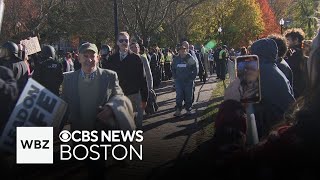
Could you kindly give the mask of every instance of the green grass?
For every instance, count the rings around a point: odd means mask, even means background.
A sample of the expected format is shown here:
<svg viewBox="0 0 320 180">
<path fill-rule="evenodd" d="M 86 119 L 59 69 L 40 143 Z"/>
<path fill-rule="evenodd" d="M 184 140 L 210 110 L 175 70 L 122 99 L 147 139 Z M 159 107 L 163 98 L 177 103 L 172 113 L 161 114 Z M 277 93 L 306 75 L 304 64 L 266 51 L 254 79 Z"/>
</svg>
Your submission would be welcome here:
<svg viewBox="0 0 320 180">
<path fill-rule="evenodd" d="M 219 107 L 219 105 L 223 102 L 224 90 L 224 86 L 223 81 L 219 81 L 221 82 L 218 82 L 215 89 L 213 90 L 211 100 L 214 102 L 208 106 L 204 112 L 204 113 L 201 118 L 201 119 L 205 119 L 212 118 L 214 120 L 218 111 Z M 224 81 L 227 82 L 228 82 L 228 80 Z"/>
<path fill-rule="evenodd" d="M 221 81 L 217 83 L 216 86 L 213 91 L 210 100 L 212 102 L 204 111 L 200 118 L 199 124 L 197 124 L 201 126 L 201 138 L 198 139 L 199 143 L 201 143 L 205 141 L 209 138 L 213 137 L 214 133 L 214 122 L 219 109 L 219 105 L 223 102 L 224 94 L 224 85 L 222 81 Z M 230 80 L 226 80 L 226 87 L 229 81 Z"/>
</svg>

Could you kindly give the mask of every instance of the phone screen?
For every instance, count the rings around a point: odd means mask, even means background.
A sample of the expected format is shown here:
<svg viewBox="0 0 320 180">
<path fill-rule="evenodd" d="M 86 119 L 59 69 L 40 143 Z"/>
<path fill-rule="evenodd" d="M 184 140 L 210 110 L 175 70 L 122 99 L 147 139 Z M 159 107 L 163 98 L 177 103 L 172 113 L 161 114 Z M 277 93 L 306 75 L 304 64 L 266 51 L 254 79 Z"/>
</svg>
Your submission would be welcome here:
<svg viewBox="0 0 320 180">
<path fill-rule="evenodd" d="M 235 64 L 236 72 L 236 76 L 239 78 L 240 82 L 240 88 L 239 86 L 240 94 L 240 102 L 245 103 L 256 103 L 260 102 L 261 98 L 260 81 L 259 59 L 258 56 L 254 55 L 247 55 L 245 56 L 238 56 L 236 59 L 236 66 Z"/>
</svg>

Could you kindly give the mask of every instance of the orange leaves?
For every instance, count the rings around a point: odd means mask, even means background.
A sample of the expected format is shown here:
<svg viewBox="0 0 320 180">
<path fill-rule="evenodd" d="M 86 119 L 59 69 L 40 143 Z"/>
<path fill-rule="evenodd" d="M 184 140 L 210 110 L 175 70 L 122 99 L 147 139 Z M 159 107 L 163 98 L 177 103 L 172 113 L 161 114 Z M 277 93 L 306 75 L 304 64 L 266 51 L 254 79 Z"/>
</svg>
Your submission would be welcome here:
<svg viewBox="0 0 320 180">
<path fill-rule="evenodd" d="M 268 0 L 257 0 L 258 4 L 259 3 L 261 11 L 262 11 L 262 16 L 265 26 L 263 33 L 259 36 L 261 37 L 265 37 L 269 35 L 269 34 L 276 33 L 280 33 L 280 26 L 273 11 L 268 2 Z"/>
</svg>

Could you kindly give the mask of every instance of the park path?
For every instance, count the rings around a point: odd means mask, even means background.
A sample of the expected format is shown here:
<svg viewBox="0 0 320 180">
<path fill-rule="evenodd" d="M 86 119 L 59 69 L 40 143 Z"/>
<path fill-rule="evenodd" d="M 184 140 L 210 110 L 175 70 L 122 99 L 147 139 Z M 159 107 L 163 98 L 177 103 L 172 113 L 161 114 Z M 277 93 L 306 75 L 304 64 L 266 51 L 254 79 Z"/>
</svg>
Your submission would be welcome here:
<svg viewBox="0 0 320 180">
<path fill-rule="evenodd" d="M 196 112 L 194 115 L 188 116 L 184 116 L 177 118 L 173 116 L 175 104 L 175 93 L 172 81 L 168 81 L 162 82 L 161 86 L 155 90 L 158 96 L 157 99 L 159 107 L 157 112 L 149 117 L 145 117 L 143 124 L 144 137 L 143 146 L 143 160 L 133 160 L 125 167 L 114 167 L 110 166 L 106 174 L 108 179 L 151 179 L 167 167 L 174 164 L 177 159 L 178 159 L 186 153 L 192 153 L 198 145 L 212 137 L 213 127 L 212 119 L 202 119 L 201 116 L 208 105 L 212 103 L 211 96 L 216 84 L 215 76 L 210 76 L 205 84 L 196 79 L 195 98 L 195 102 L 193 107 Z"/>
</svg>

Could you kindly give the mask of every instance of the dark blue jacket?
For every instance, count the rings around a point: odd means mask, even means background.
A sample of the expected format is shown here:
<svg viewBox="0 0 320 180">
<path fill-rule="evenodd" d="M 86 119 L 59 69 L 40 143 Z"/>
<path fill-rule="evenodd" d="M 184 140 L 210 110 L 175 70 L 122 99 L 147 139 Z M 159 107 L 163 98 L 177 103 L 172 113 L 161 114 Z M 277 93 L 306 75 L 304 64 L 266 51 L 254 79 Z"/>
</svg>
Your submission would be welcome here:
<svg viewBox="0 0 320 180">
<path fill-rule="evenodd" d="M 281 117 L 285 112 L 291 104 L 295 102 L 295 99 L 293 94 L 293 90 L 291 86 L 289 81 L 277 66 L 276 63 L 278 49 L 276 43 L 272 39 L 264 38 L 266 39 L 261 39 L 253 43 L 251 47 L 251 52 L 259 57 L 260 69 L 261 83 L 262 103 L 266 110 L 271 111 L 271 113 L 277 117 Z"/>
<path fill-rule="evenodd" d="M 181 58 L 180 56 L 176 56 L 173 60 L 172 67 L 172 71 L 173 77 L 175 80 L 182 81 L 194 81 L 197 75 L 197 71 L 196 62 L 191 54 L 188 53 L 185 58 Z"/>
</svg>

